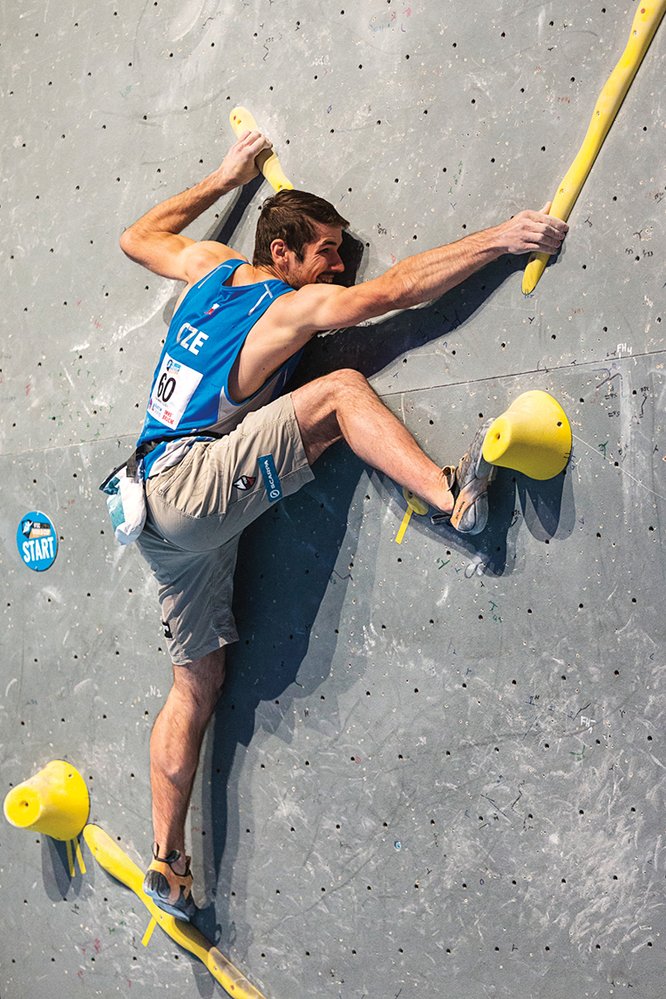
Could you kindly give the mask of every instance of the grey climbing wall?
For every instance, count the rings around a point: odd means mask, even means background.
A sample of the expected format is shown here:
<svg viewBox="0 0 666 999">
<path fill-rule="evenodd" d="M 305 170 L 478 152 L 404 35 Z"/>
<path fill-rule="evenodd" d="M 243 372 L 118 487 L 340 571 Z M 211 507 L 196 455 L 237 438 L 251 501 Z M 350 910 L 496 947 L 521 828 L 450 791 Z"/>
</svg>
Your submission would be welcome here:
<svg viewBox="0 0 666 999">
<path fill-rule="evenodd" d="M 232 652 L 228 687 L 205 746 L 189 829 L 204 929 L 271 999 L 353 999 L 616 996 L 655 999 L 664 993 L 663 753 L 665 436 L 663 71 L 666 29 L 661 27 L 572 215 L 567 248 L 528 300 L 520 294 L 521 261 L 503 259 L 432 306 L 316 341 L 304 364 L 302 379 L 341 365 L 359 367 L 437 461 L 455 460 L 484 418 L 500 414 L 520 392 L 539 387 L 557 396 L 572 422 L 575 449 L 565 476 L 540 484 L 503 469 L 492 492 L 490 528 L 471 541 L 414 516 L 400 547 L 394 541 L 405 509 L 400 491 L 338 446 L 322 459 L 315 482 L 257 523 L 242 543 L 235 599 L 242 639 Z M 126 454 L 140 427 L 149 381 L 177 289 L 126 261 L 116 245 L 122 229 L 158 200 L 190 185 L 215 166 L 232 140 L 227 113 L 245 103 L 271 137 L 293 183 L 336 201 L 365 248 L 360 277 L 374 276 L 397 260 L 549 200 L 582 140 L 597 95 L 625 45 L 636 4 L 629 0 L 548 3 L 277 0 L 112 1 L 2 7 L 3 338 L 0 352 L 2 599 L 0 710 L 2 796 L 53 758 L 71 760 L 89 784 L 92 816 L 142 865 L 149 850 L 148 738 L 170 680 L 153 585 L 136 551 L 116 548 L 96 485 Z M 1 999 L 91 998 L 222 995 L 206 970 L 159 932 L 142 947 L 148 915 L 135 896 L 106 876 L 83 846 L 84 871 L 70 878 L 62 846 L 0 823 L 0 881 L 4 916 L 0 956 Z M 57 560 L 46 572 L 30 572 L 18 554 L 15 530 L 28 510 L 50 515 L 60 540 Z M 231 241 L 247 253 L 264 186 L 238 216 Z M 231 198 L 191 227 L 195 237 L 213 232 L 236 202 Z"/>
</svg>

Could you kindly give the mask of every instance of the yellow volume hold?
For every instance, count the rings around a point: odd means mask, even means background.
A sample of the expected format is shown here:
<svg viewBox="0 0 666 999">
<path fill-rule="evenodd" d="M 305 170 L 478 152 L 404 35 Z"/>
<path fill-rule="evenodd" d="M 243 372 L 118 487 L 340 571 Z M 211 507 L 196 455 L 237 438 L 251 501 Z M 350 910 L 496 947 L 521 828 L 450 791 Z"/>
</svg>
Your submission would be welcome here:
<svg viewBox="0 0 666 999">
<path fill-rule="evenodd" d="M 60 841 L 73 841 L 79 836 L 88 818 L 90 807 L 88 790 L 82 775 L 68 761 L 52 760 L 36 774 L 10 791 L 4 800 L 4 814 L 8 821 L 16 827 L 42 833 Z"/>
<path fill-rule="evenodd" d="M 283 190 L 291 190 L 295 188 L 286 176 L 276 154 L 270 150 L 263 150 L 256 159 L 256 164 L 268 182 L 276 192 Z M 260 131 L 252 114 L 245 107 L 239 106 L 230 111 L 230 123 L 237 138 L 246 131 Z"/>
<path fill-rule="evenodd" d="M 542 390 L 530 390 L 518 396 L 505 412 L 492 423 L 485 436 L 482 449 L 484 459 L 491 464 L 516 470 L 536 480 L 547 480 L 561 473 L 568 463 L 572 446 L 572 431 L 564 410 L 554 397 Z"/>
<path fill-rule="evenodd" d="M 562 181 L 553 199 L 549 214 L 566 221 L 574 205 L 649 46 L 666 11 L 666 0 L 639 0 L 628 42 L 622 55 L 605 84 L 597 100 L 585 138 L 574 160 Z M 522 288 L 523 294 L 528 295 L 534 290 L 545 268 L 550 255 L 545 253 L 535 253 L 530 256 L 523 275 Z"/>
<path fill-rule="evenodd" d="M 215 979 L 233 999 L 266 999 L 231 962 L 192 925 L 184 921 L 176 919 L 156 906 L 152 899 L 143 890 L 143 873 L 114 840 L 100 827 L 94 824 L 87 824 L 83 831 L 84 839 L 98 863 L 113 877 L 130 888 L 145 905 L 156 923 L 180 946 L 196 956 L 205 966 Z"/>
</svg>

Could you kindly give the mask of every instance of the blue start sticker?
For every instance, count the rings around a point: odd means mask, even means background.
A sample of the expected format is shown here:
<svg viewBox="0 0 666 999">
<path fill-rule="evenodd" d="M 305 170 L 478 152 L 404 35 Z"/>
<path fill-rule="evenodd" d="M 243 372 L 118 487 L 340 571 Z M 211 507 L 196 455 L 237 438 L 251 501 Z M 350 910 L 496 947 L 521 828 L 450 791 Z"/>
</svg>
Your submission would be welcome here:
<svg viewBox="0 0 666 999">
<path fill-rule="evenodd" d="M 54 563 L 57 553 L 57 536 L 55 528 L 49 517 L 37 510 L 24 515 L 19 524 L 16 537 L 19 554 L 27 567 L 35 571 L 45 571 Z"/>
<path fill-rule="evenodd" d="M 268 498 L 271 503 L 275 502 L 282 498 L 282 490 L 280 480 L 277 472 L 272 454 L 259 457 L 258 463 L 263 479 L 265 488 Z"/>
</svg>

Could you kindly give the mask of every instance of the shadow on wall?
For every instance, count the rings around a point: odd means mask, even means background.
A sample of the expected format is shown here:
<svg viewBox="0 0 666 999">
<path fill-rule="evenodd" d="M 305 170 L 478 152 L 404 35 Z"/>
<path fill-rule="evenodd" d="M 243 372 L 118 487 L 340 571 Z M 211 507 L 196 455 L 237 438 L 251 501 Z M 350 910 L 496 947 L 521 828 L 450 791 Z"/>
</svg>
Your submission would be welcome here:
<svg viewBox="0 0 666 999">
<path fill-rule="evenodd" d="M 344 445 L 335 445 L 317 464 L 317 479 L 270 510 L 244 533 L 240 543 L 235 585 L 234 611 L 241 640 L 229 649 L 227 685 L 216 715 L 214 742 L 204 766 L 201 807 L 203 828 L 213 834 L 204 841 L 204 868 L 207 882 L 223 886 L 217 901 L 202 914 L 199 926 L 210 936 L 222 933 L 225 946 L 232 942 L 227 936 L 232 931 L 222 896 L 233 876 L 235 894 L 244 897 L 243 872 L 234 868 L 241 834 L 237 776 L 234 771 L 237 745 L 247 746 L 261 731 L 278 734 L 287 746 L 291 741 L 297 700 L 308 698 L 327 680 L 337 640 L 337 628 L 349 580 L 346 568 L 356 547 L 362 514 L 351 502 L 364 467 Z M 312 628 L 326 594 L 326 619 L 317 621 L 316 654 L 308 656 Z M 270 763 L 266 761 L 267 776 L 270 780 Z"/>
<path fill-rule="evenodd" d="M 47 895 L 51 901 L 59 903 L 66 900 L 71 903 L 80 896 L 83 887 L 84 881 L 79 865 L 75 865 L 75 873 L 71 874 L 66 842 L 56 840 L 46 835 L 41 835 L 41 867 L 43 883 Z"/>
<path fill-rule="evenodd" d="M 237 759 L 237 747 L 255 740 L 260 752 L 261 732 L 277 734 L 287 748 L 292 741 L 294 725 L 299 717 L 298 700 L 308 699 L 327 681 L 337 642 L 337 630 L 350 579 L 347 571 L 357 545 L 363 510 L 353 500 L 363 466 L 342 443 L 331 449 L 318 463 L 316 480 L 275 508 L 248 529 L 240 542 L 234 608 L 241 640 L 229 650 L 227 687 L 215 719 L 215 733 L 204 764 L 201 809 L 202 828 L 209 834 L 204 842 L 203 868 L 210 895 L 219 886 L 219 895 L 198 920 L 201 929 L 225 949 L 233 945 L 235 931 L 225 899 L 231 882 L 237 899 L 247 895 L 244 871 L 235 865 L 242 834 L 240 819 L 249 809 L 239 801 L 239 771 L 243 758 Z M 467 575 L 508 575 L 519 562 L 516 541 L 520 512 L 516 503 L 516 491 L 529 532 L 543 540 L 569 535 L 575 521 L 571 477 L 563 474 L 548 482 L 535 483 L 510 470 L 500 468 L 493 489 L 489 527 L 479 536 L 465 538 L 448 527 L 433 527 L 427 518 L 412 518 L 410 530 L 426 531 L 441 537 L 443 551 L 447 545 L 468 553 Z M 378 480 L 381 501 L 402 499 L 397 487 L 387 479 Z M 348 677 L 351 685 L 365 672 L 361 653 Z M 271 781 L 270 760 L 264 759 L 265 780 Z M 372 587 L 370 579 L 363 592 L 369 601 Z M 371 609 L 357 606 L 360 616 Z M 325 619 L 320 616 L 325 593 Z M 234 906 L 234 917 L 237 924 L 240 910 Z M 316 641 L 310 646 L 313 630 Z"/>
<path fill-rule="evenodd" d="M 575 525 L 576 517 L 575 501 L 571 476 L 568 465 L 564 472 L 547 481 L 534 481 L 521 473 L 505 468 L 498 468 L 496 476 L 489 490 L 489 516 L 486 530 L 474 536 L 460 534 L 445 522 L 432 524 L 429 516 L 411 518 L 409 530 L 440 538 L 444 547 L 466 553 L 470 560 L 466 571 L 468 575 L 508 576 L 512 573 L 518 554 L 516 543 L 517 526 L 522 519 L 532 536 L 545 543 L 569 537 Z M 400 506 L 405 507 L 401 489 L 391 480 L 383 478 L 379 489 L 388 502 L 392 501 Z"/>
<path fill-rule="evenodd" d="M 293 387 L 340 368 L 353 368 L 370 378 L 410 351 L 442 337 L 465 325 L 510 275 L 524 267 L 524 260 L 520 257 L 503 257 L 426 307 L 401 312 L 373 325 L 336 331 L 333 335 L 315 338 L 306 348 L 294 380 Z"/>
</svg>

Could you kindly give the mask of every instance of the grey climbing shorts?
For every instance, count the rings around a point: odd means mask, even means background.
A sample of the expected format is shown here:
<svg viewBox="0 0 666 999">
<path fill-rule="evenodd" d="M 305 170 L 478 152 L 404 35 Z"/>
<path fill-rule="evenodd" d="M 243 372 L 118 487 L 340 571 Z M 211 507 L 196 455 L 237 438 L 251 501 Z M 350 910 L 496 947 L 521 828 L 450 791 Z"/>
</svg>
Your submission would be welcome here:
<svg viewBox="0 0 666 999">
<path fill-rule="evenodd" d="M 181 462 L 146 481 L 147 521 L 136 543 L 158 581 L 163 626 L 170 656 L 175 665 L 187 665 L 238 638 L 232 611 L 233 581 L 239 537 L 245 527 L 282 498 L 292 494 L 313 478 L 289 394 L 246 416 L 239 426 L 220 440 L 195 443 Z"/>
</svg>

